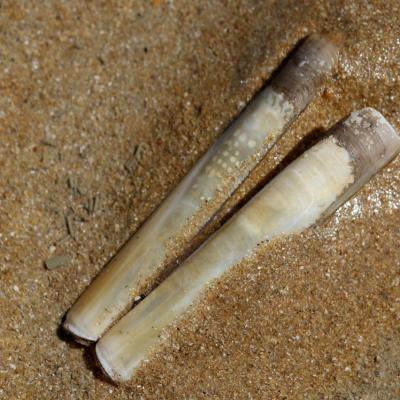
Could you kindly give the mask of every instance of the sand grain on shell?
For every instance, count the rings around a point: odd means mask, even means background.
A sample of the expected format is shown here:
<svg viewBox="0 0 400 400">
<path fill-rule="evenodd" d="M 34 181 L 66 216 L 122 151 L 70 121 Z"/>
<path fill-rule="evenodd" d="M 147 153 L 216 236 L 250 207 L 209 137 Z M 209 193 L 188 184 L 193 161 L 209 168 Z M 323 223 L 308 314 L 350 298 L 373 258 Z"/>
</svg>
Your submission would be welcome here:
<svg viewBox="0 0 400 400">
<path fill-rule="evenodd" d="M 261 245 L 257 258 L 244 262 L 207 292 L 200 306 L 167 332 L 164 348 L 149 360 L 129 387 L 118 388 L 100 379 L 88 351 L 63 340 L 57 332 L 63 314 L 119 246 L 132 234 L 272 73 L 299 39 L 314 31 L 342 32 L 344 49 L 338 71 L 320 97 L 305 112 L 223 210 L 225 214 L 293 157 L 295 145 L 327 128 L 354 109 L 372 105 L 400 129 L 399 28 L 400 4 L 396 1 L 241 1 L 215 2 L 153 1 L 88 2 L 50 0 L 41 2 L 3 1 L 0 10 L 0 269 L 0 399 L 105 399 L 112 395 L 119 399 L 252 399 L 400 399 L 399 360 L 400 334 L 398 324 L 400 314 L 399 195 L 400 183 L 399 158 L 323 225 L 299 236 L 275 243 L 268 251 Z M 72 254 L 71 264 L 49 272 L 43 267 L 43 261 L 56 254 Z M 137 144 L 148 148 L 131 175 L 123 167 Z M 89 194 L 102 196 L 100 205 L 90 217 L 85 209 Z M 74 238 L 65 240 L 65 215 L 74 215 Z M 74 195 L 66 182 L 72 175 L 87 194 Z"/>
</svg>

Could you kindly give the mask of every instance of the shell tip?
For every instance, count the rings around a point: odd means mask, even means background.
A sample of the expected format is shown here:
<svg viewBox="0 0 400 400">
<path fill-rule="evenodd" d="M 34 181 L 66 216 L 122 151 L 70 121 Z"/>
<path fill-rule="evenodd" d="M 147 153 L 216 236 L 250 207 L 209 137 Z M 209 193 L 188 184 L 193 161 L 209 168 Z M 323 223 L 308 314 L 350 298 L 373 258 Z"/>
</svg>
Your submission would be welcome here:
<svg viewBox="0 0 400 400">
<path fill-rule="evenodd" d="M 376 173 L 395 157 L 400 150 L 400 137 L 392 125 L 384 118 L 382 114 L 373 108 L 368 107 L 351 113 L 347 119 L 343 121 L 334 129 L 333 134 L 340 145 L 348 151 L 352 158 L 355 176 L 359 186 L 364 184 Z"/>
<path fill-rule="evenodd" d="M 312 49 L 317 49 L 317 52 L 315 56 L 319 61 L 318 67 L 324 67 L 323 61 L 326 63 L 325 67 L 328 72 L 331 68 L 335 68 L 338 62 L 341 45 L 342 41 L 338 39 L 339 36 L 332 33 L 311 33 L 306 39 L 306 46 Z"/>
<path fill-rule="evenodd" d="M 87 346 L 99 339 L 97 338 L 89 335 L 81 330 L 73 323 L 68 319 L 68 314 L 67 317 L 64 321 L 62 325 L 63 330 L 74 338 L 75 341 L 83 345 Z"/>
<path fill-rule="evenodd" d="M 108 361 L 103 349 L 102 348 L 101 342 L 98 342 L 95 347 L 95 352 L 98 364 L 101 369 L 106 377 L 112 381 L 117 383 L 122 381 L 120 374 L 118 374 L 110 364 Z"/>
</svg>

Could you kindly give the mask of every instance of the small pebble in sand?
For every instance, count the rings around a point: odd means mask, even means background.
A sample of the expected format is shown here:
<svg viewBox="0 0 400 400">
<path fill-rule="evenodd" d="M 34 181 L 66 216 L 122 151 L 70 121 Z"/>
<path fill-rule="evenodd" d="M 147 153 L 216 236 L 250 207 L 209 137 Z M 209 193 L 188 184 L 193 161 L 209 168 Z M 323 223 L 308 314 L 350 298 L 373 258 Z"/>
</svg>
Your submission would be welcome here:
<svg viewBox="0 0 400 400">
<path fill-rule="evenodd" d="M 54 256 L 45 261 L 45 265 L 48 270 L 52 270 L 69 264 L 71 260 L 71 259 L 70 255 L 66 254 L 62 254 L 64 255 L 60 255 Z"/>
</svg>

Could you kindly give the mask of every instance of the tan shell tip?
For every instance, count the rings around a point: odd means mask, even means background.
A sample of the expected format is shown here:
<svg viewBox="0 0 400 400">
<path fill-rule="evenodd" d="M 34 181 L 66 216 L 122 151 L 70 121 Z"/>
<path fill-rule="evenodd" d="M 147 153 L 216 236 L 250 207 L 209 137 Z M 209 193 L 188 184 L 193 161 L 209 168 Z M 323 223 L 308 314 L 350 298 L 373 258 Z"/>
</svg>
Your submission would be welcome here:
<svg viewBox="0 0 400 400">
<path fill-rule="evenodd" d="M 386 120 L 382 114 L 373 108 L 368 107 L 352 113 L 335 132 L 335 136 L 341 145 L 347 149 L 351 155 L 355 164 L 356 173 L 359 177 L 365 174 L 371 175 L 375 173 L 393 158 L 400 150 L 400 137 L 396 132 L 393 126 Z"/>
<path fill-rule="evenodd" d="M 73 337 L 75 341 L 83 345 L 87 346 L 91 344 L 97 340 L 99 338 L 95 338 L 89 335 L 81 330 L 74 324 L 66 318 L 62 325 L 62 327 L 65 332 Z"/>
<path fill-rule="evenodd" d="M 314 63 L 314 69 L 328 72 L 334 68 L 337 65 L 339 57 L 339 48 L 336 43 L 338 41 L 332 40 L 331 35 L 325 34 L 313 33 L 307 37 L 303 44 L 299 48 L 299 54 L 301 57 L 305 57 L 310 60 L 310 63 Z"/>
<path fill-rule="evenodd" d="M 107 359 L 101 347 L 101 343 L 100 342 L 96 344 L 95 348 L 96 360 L 97 358 L 97 363 L 103 372 L 105 376 L 114 382 L 121 382 L 122 380 L 119 374 L 115 372 L 115 371 L 111 366 L 107 360 Z"/>
</svg>

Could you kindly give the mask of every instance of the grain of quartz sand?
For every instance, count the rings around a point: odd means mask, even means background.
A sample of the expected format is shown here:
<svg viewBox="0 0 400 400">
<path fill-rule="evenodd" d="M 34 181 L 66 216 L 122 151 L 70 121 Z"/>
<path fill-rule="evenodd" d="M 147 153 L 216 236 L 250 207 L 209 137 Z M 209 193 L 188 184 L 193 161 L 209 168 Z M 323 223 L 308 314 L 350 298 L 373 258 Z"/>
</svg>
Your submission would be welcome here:
<svg viewBox="0 0 400 400">
<path fill-rule="evenodd" d="M 237 112 L 250 99 L 297 41 L 312 31 L 339 31 L 344 34 L 341 67 L 323 94 L 311 106 L 226 207 L 226 212 L 249 193 L 251 186 L 266 179 L 306 135 L 328 127 L 354 109 L 368 105 L 379 109 L 399 130 L 400 126 L 400 85 L 398 79 L 400 52 L 399 5 L 397 1 L 311 2 L 296 1 L 164 2 L 2 2 L 0 10 L 0 126 L 2 142 L 0 149 L 0 313 L 0 399 L 99 399 L 114 396 L 119 399 L 162 398 L 399 399 L 400 308 L 399 201 L 399 158 L 323 225 L 276 244 L 269 254 L 260 249 L 257 257 L 241 264 L 207 293 L 200 306 L 167 333 L 165 347 L 142 367 L 131 386 L 117 388 L 98 378 L 86 350 L 60 339 L 56 331 L 63 314 L 107 260 L 160 202 Z M 74 196 L 66 183 L 70 173 L 79 178 L 87 192 L 101 194 L 102 204 L 93 217 L 74 222 L 74 238 L 52 245 L 65 235 L 64 217 L 72 205 L 79 212 L 83 199 Z M 138 142 L 150 145 L 136 171 L 128 177 L 123 166 Z M 72 264 L 48 272 L 41 263 L 53 254 L 73 254 Z M 48 147 L 40 142 L 49 135 L 62 156 L 47 157 Z"/>
</svg>

